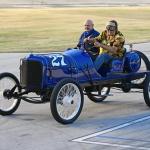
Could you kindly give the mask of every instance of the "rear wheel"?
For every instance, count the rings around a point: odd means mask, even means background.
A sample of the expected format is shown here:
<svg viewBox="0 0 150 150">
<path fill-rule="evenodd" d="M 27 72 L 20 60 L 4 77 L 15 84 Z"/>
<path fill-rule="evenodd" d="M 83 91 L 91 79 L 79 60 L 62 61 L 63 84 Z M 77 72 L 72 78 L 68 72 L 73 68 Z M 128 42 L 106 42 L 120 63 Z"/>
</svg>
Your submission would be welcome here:
<svg viewBox="0 0 150 150">
<path fill-rule="evenodd" d="M 64 79 L 57 84 L 53 90 L 50 101 L 50 105 L 52 114 L 56 121 L 61 122 L 59 123 L 66 124 L 73 123 L 79 116 L 81 112 L 83 105 L 84 100 L 83 93 L 81 88 L 77 82 L 71 79 Z"/>
<path fill-rule="evenodd" d="M 147 59 L 146 55 L 139 51 L 135 51 L 141 58 L 141 66 L 139 70 L 140 71 L 149 71 L 150 69 L 150 62 L 148 58 Z M 131 81 L 132 83 L 136 84 L 140 84 L 144 83 L 144 81 L 146 77 L 146 75 L 142 78 Z"/>
<path fill-rule="evenodd" d="M 107 94 L 108 95 L 110 91 L 110 87 L 100 87 L 102 88 L 98 88 L 100 89 L 96 91 L 89 91 L 86 87 L 85 92 L 86 90 L 86 95 L 87 95 L 89 99 L 96 103 L 98 103 L 103 101 L 107 98 Z"/>
<path fill-rule="evenodd" d="M 20 99 L 14 98 L 13 95 L 14 92 L 20 92 L 21 89 L 20 88 L 18 79 L 12 74 L 10 73 L 4 73 L 0 74 L 0 114 L 3 115 L 9 115 L 15 112 L 17 109 L 20 103 Z"/>
<path fill-rule="evenodd" d="M 148 75 L 147 74 L 144 82 L 144 87 L 143 91 L 145 103 L 148 104 L 146 105 L 150 107 L 150 76 Z"/>
</svg>

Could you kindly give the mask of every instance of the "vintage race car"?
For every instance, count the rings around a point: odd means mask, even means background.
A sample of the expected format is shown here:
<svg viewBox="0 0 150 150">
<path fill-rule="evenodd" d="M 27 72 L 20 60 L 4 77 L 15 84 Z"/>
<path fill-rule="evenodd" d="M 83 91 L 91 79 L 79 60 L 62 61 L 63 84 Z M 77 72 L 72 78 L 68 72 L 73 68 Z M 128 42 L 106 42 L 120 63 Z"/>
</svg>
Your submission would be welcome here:
<svg viewBox="0 0 150 150">
<path fill-rule="evenodd" d="M 24 100 L 28 102 L 38 104 L 43 103 L 50 102 L 50 106 L 53 117 L 59 122 L 63 124 L 68 124 L 74 122 L 79 116 L 82 110 L 83 105 L 84 101 L 84 95 L 87 95 L 89 99 L 95 102 L 102 102 L 109 94 L 111 88 L 115 87 L 122 90 L 124 92 L 129 92 L 133 89 L 143 89 L 144 99 L 147 105 L 150 107 L 150 63 L 148 59 L 142 52 L 138 51 L 131 51 L 125 52 L 123 58 L 116 58 L 108 64 L 104 64 L 98 71 L 95 69 L 93 61 L 89 55 L 88 51 L 77 49 L 69 49 L 62 53 L 35 54 L 31 54 L 20 60 L 20 82 L 16 76 L 10 73 L 5 72 L 0 74 L 0 115 L 9 115 L 15 112 L 20 104 L 21 100 Z M 37 95 L 37 97 L 27 95 L 30 93 L 33 93 Z"/>
</svg>

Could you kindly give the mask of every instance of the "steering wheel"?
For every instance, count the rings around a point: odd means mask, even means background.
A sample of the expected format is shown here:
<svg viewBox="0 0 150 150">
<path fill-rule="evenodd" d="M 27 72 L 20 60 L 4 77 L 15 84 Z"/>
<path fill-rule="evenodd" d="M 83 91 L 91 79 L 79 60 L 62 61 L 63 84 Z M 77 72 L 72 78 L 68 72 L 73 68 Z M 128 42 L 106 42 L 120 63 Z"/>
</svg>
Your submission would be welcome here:
<svg viewBox="0 0 150 150">
<path fill-rule="evenodd" d="M 87 51 L 91 51 L 94 46 L 94 42 L 92 41 L 88 41 L 84 42 L 84 49 Z"/>
<path fill-rule="evenodd" d="M 87 41 L 85 42 L 84 43 L 84 49 L 89 53 L 92 55 L 98 55 L 99 53 L 99 48 L 94 46 L 94 42 L 92 41 Z"/>
</svg>

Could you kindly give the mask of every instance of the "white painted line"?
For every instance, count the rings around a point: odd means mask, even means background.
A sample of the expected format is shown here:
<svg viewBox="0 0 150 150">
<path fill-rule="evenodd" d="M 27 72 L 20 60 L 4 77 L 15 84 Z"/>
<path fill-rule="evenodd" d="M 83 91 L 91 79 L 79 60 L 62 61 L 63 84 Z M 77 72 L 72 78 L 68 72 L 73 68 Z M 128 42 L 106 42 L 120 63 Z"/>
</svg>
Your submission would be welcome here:
<svg viewBox="0 0 150 150">
<path fill-rule="evenodd" d="M 96 142 L 89 141 L 85 140 L 87 141 L 81 141 L 78 143 L 82 143 L 93 144 L 107 146 L 117 147 L 124 148 L 128 148 L 136 150 L 150 150 L 150 148 L 143 147 L 139 147 L 127 145 L 123 145 L 115 144 L 108 143 Z"/>
<path fill-rule="evenodd" d="M 144 117 L 130 122 L 126 123 L 123 124 L 112 128 L 108 129 L 95 133 L 82 137 L 72 140 L 72 141 L 77 142 L 79 142 L 93 137 L 108 133 L 119 129 L 124 128 L 128 126 L 130 126 L 137 123 L 142 122 L 146 120 L 150 119 L 150 116 L 146 116 L 148 117 Z"/>
<path fill-rule="evenodd" d="M 125 123 L 121 125 L 108 129 L 95 133 L 93 133 L 93 134 L 82 137 L 72 140 L 74 142 L 85 143 L 90 144 L 94 144 L 108 146 L 119 147 L 123 148 L 127 148 L 139 150 L 150 150 L 150 148 L 143 147 L 139 147 L 128 145 L 124 145 L 114 144 L 108 143 L 98 142 L 85 140 L 91 138 L 104 134 L 114 131 L 119 129 L 124 128 L 128 126 L 130 126 L 134 124 L 142 122 L 146 120 L 150 119 L 150 116 L 147 116 L 127 123 Z"/>
</svg>

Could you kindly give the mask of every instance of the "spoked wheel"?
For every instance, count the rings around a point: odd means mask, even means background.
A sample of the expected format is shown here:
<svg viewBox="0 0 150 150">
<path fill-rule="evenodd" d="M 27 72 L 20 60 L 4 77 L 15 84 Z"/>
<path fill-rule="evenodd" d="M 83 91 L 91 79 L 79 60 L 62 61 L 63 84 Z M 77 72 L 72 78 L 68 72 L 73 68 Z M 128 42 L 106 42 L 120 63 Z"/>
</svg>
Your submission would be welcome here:
<svg viewBox="0 0 150 150">
<path fill-rule="evenodd" d="M 139 70 L 140 71 L 146 71 L 150 70 L 150 63 L 149 59 L 144 55 L 146 54 L 143 54 L 143 53 L 139 51 L 135 51 L 141 58 L 141 66 Z M 131 81 L 132 83 L 136 84 L 140 84 L 144 83 L 144 81 L 146 77 L 146 75 L 142 78 Z"/>
<path fill-rule="evenodd" d="M 108 95 L 110 91 L 110 87 L 104 87 L 100 88 L 98 91 L 90 91 L 86 88 L 85 90 L 88 97 L 88 98 L 94 102 L 98 103 L 103 101 L 107 98 L 107 94 Z"/>
<path fill-rule="evenodd" d="M 3 73 L 1 74 L 0 75 L 0 114 L 3 115 L 9 115 L 15 112 L 17 109 L 20 103 L 20 99 L 16 99 L 12 96 L 14 92 L 20 92 L 20 88 L 18 79 L 12 74 L 10 73 Z"/>
<path fill-rule="evenodd" d="M 144 87 L 143 91 L 145 103 L 148 104 L 146 105 L 150 107 L 150 75 L 146 75 L 146 77 L 144 83 Z"/>
<path fill-rule="evenodd" d="M 57 84 L 53 90 L 50 101 L 51 110 L 52 114 L 56 121 L 61 122 L 59 123 L 66 124 L 73 123 L 79 116 L 81 112 L 83 105 L 84 100 L 83 93 L 81 88 L 77 82 L 71 79 L 64 79 Z"/>
</svg>

